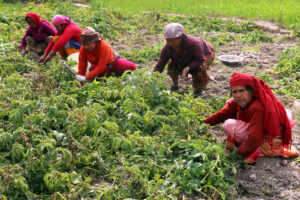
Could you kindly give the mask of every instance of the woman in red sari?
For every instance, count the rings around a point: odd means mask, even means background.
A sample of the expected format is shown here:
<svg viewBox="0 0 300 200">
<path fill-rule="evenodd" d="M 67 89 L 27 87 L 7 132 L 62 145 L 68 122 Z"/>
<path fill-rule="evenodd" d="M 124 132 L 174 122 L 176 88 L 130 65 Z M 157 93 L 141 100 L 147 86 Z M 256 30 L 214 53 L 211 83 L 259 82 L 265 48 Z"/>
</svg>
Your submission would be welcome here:
<svg viewBox="0 0 300 200">
<path fill-rule="evenodd" d="M 230 79 L 230 83 L 232 95 L 233 98 L 229 99 L 221 110 L 217 112 L 205 119 L 205 123 L 212 125 L 214 125 L 225 122 L 223 126 L 224 131 L 227 135 L 226 148 L 232 151 L 236 145 L 238 152 L 243 158 L 244 162 L 249 163 L 256 162 L 259 157 L 268 156 L 281 156 L 286 158 L 299 156 L 299 154 L 295 147 L 292 146 L 292 127 L 294 126 L 294 122 L 291 117 L 289 118 L 283 104 L 276 98 L 269 87 L 262 81 L 251 75 L 247 74 L 234 73 Z"/>
</svg>

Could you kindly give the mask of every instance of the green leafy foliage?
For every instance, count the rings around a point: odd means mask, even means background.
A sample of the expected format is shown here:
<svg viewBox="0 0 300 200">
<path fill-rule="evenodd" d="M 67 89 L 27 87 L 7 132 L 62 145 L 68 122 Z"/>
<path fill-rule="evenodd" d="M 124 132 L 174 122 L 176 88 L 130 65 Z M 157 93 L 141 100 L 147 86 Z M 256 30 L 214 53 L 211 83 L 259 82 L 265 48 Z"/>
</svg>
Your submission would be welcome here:
<svg viewBox="0 0 300 200">
<path fill-rule="evenodd" d="M 165 91 L 164 77 L 158 73 L 152 76 L 145 75 L 145 69 L 118 77 L 110 77 L 87 84 L 82 89 L 70 83 L 69 88 L 54 90 L 55 95 L 45 95 L 38 98 L 32 97 L 17 101 L 15 107 L 9 107 L 9 124 L 5 126 L 6 132 L 0 134 L 1 151 L 11 154 L 1 158 L 4 163 L 19 163 L 23 169 L 16 174 L 20 180 L 20 193 L 2 192 L 8 198 L 47 193 L 53 197 L 58 194 L 68 198 L 102 197 L 106 199 L 114 198 L 118 199 L 129 198 L 177 198 L 180 193 L 185 193 L 190 195 L 201 192 L 209 195 L 213 192 L 217 192 L 225 198 L 228 193 L 227 186 L 232 183 L 230 176 L 225 176 L 227 170 L 231 169 L 231 165 L 221 147 L 213 142 L 209 142 L 198 137 L 206 133 L 206 126 L 201 122 L 203 114 L 212 110 L 202 99 L 195 99 L 188 95 L 182 96 Z M 90 179 L 95 179 L 99 176 L 104 176 L 107 183 L 112 186 L 102 189 L 90 189 L 93 185 Z M 13 82 L 14 87 L 21 86 Z M 32 85 L 28 85 L 28 90 L 32 89 Z M 16 187 L 11 184 L 7 187 Z M 12 77 L 8 76 L 5 80 Z"/>
<path fill-rule="evenodd" d="M 246 34 L 238 34 L 237 36 L 237 40 L 241 42 L 247 43 L 251 43 L 268 42 L 273 42 L 273 38 L 269 36 L 265 35 L 265 33 L 263 31 L 259 30 L 255 30 L 251 32 Z"/>
<path fill-rule="evenodd" d="M 126 51 L 122 52 L 122 56 L 123 55 L 130 60 L 136 63 L 145 63 L 149 61 L 155 61 L 159 57 L 161 50 L 163 46 L 163 44 L 161 43 L 158 45 L 153 47 L 149 47 L 147 48 L 128 51 Z"/>
<path fill-rule="evenodd" d="M 276 81 L 276 85 L 277 84 L 281 86 L 276 92 L 279 94 L 285 94 L 296 99 L 300 98 L 299 90 L 300 86 L 300 50 L 299 46 L 294 46 L 296 47 L 292 47 L 288 48 L 278 57 L 280 61 L 278 63 L 274 68 L 275 68 L 275 72 L 281 76 L 285 76 L 284 77 Z"/>
<path fill-rule="evenodd" d="M 297 47 L 287 48 L 279 57 L 280 61 L 275 67 L 275 68 L 279 74 L 285 75 L 288 76 L 299 76 L 300 68 L 300 48 L 299 46 L 295 46 Z"/>
</svg>

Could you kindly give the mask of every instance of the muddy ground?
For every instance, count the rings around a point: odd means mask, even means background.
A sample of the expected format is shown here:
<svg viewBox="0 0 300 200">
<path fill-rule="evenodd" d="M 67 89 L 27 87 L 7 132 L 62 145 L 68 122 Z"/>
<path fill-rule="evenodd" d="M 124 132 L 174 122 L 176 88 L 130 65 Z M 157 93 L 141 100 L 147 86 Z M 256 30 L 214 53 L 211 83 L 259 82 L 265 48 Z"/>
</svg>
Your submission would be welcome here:
<svg viewBox="0 0 300 200">
<path fill-rule="evenodd" d="M 255 165 L 246 165 L 242 168 L 240 167 L 235 178 L 237 185 L 237 189 L 232 190 L 233 199 L 251 199 L 256 200 L 260 199 L 277 200 L 282 199 L 291 200 L 300 199 L 300 163 L 295 161 L 295 159 L 271 158 L 261 158 Z M 208 86 L 203 99 L 208 98 L 211 96 L 228 96 L 230 92 L 229 79 L 234 72 L 246 73 L 250 73 L 254 75 L 260 75 L 258 73 L 269 74 L 275 79 L 281 78 L 269 72 L 278 62 L 277 56 L 281 54 L 284 49 L 297 45 L 296 41 L 282 41 L 276 40 L 289 34 L 287 30 L 276 31 L 276 33 L 269 31 L 268 33 L 275 37 L 276 42 L 272 43 L 249 44 L 232 42 L 220 47 L 216 53 L 216 57 L 225 54 L 233 54 L 241 56 L 245 59 L 239 65 L 225 65 L 216 58 L 214 63 L 208 71 L 213 80 Z M 299 100 L 296 101 L 287 96 L 276 96 L 284 103 L 286 107 L 292 110 L 296 125 L 293 129 L 293 144 L 300 150 L 300 132 L 299 115 L 300 111 Z M 191 93 L 191 79 L 187 81 L 181 79 L 179 83 L 180 89 L 179 93 Z M 155 45 L 160 42 L 164 42 L 162 36 L 145 36 L 144 41 L 149 44 Z M 220 126 L 210 128 L 219 141 L 223 142 L 226 137 L 222 132 Z M 121 51 L 127 49 L 125 41 L 118 41 L 113 43 L 116 49 Z M 138 65 L 138 68 L 149 67 L 154 67 L 155 61 L 150 63 Z M 270 88 L 276 91 L 281 85 L 276 85 Z M 138 41 L 130 47 L 139 47 Z M 168 87 L 171 87 L 171 80 L 168 78 Z M 199 37 L 206 38 L 203 35 Z"/>
</svg>

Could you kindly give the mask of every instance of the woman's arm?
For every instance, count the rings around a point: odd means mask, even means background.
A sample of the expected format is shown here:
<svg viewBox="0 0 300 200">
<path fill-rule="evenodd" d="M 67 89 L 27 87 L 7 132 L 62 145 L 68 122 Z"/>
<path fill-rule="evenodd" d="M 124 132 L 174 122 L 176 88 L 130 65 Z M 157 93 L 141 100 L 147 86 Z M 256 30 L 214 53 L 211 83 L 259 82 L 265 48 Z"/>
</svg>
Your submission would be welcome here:
<svg viewBox="0 0 300 200">
<path fill-rule="evenodd" d="M 168 47 L 167 49 L 167 44 L 166 44 L 161 51 L 159 59 L 154 69 L 153 68 L 153 72 L 160 71 L 158 72 L 162 73 L 168 61 L 170 56 L 169 57 Z"/>
<path fill-rule="evenodd" d="M 206 118 L 204 122 L 207 124 L 210 124 L 211 126 L 216 125 L 223 122 L 228 119 L 236 119 L 237 115 L 237 108 L 236 110 L 237 105 L 234 99 L 229 99 L 225 104 L 225 106 L 219 111 L 218 111 L 210 116 Z"/>
</svg>

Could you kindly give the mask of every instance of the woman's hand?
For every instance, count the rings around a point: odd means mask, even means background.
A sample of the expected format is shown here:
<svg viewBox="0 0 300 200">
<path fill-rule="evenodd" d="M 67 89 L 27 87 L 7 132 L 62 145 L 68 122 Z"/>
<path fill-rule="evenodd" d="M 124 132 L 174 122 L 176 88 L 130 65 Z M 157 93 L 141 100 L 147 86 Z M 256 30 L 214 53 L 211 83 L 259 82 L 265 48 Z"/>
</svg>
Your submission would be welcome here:
<svg viewBox="0 0 300 200">
<path fill-rule="evenodd" d="M 45 59 L 47 55 L 46 51 L 40 58 L 39 57 L 38 63 L 44 63 Z"/>
<path fill-rule="evenodd" d="M 80 82 L 84 82 L 86 79 L 86 77 L 81 75 L 76 75 L 75 78 Z"/>
<path fill-rule="evenodd" d="M 53 50 L 51 50 L 48 54 L 44 60 L 43 64 L 47 63 L 46 62 L 50 61 L 53 56 L 53 54 L 54 56 L 56 52 Z"/>
<path fill-rule="evenodd" d="M 21 52 L 22 57 L 24 57 L 26 53 L 26 49 L 22 49 Z"/>
<path fill-rule="evenodd" d="M 181 77 L 186 80 L 188 79 L 188 74 L 190 69 L 188 66 L 184 68 L 182 72 Z"/>
</svg>

